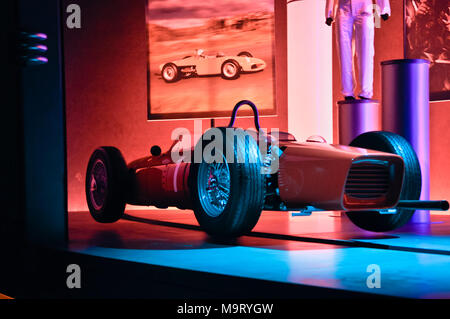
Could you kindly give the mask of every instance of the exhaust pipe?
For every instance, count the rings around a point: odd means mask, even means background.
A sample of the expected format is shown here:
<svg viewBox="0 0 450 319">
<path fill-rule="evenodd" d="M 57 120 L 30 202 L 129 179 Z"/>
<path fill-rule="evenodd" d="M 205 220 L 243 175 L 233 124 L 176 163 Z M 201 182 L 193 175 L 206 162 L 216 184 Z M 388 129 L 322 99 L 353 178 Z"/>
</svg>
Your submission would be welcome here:
<svg viewBox="0 0 450 319">
<path fill-rule="evenodd" d="M 413 210 L 429 210 L 442 211 L 446 211 L 449 209 L 449 205 L 448 201 L 444 200 L 426 201 L 428 200 L 400 200 L 395 208 L 399 208 Z"/>
</svg>

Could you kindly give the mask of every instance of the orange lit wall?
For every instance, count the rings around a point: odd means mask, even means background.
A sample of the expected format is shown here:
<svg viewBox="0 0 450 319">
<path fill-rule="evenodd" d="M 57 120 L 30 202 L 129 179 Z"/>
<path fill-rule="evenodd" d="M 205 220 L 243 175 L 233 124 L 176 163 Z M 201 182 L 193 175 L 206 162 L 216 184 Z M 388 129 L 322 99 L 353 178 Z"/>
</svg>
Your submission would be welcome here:
<svg viewBox="0 0 450 319">
<path fill-rule="evenodd" d="M 450 101 L 430 102 L 430 192 L 431 199 L 450 199 L 450 148 L 448 147 L 450 139 Z M 375 30 L 374 99 L 381 99 L 381 69 L 380 62 L 386 60 L 403 58 L 403 1 L 390 1 L 392 14 L 390 20 L 381 22 L 381 28 Z M 339 61 L 336 48 L 335 32 L 333 35 L 333 138 L 335 142 L 338 141 L 338 110 L 336 104 L 338 100 L 342 99 L 340 78 Z"/>
<path fill-rule="evenodd" d="M 431 199 L 450 199 L 450 126 L 450 101 L 442 101 L 440 102 L 434 102 L 430 103 L 430 185 L 430 192 Z"/>
<path fill-rule="evenodd" d="M 194 120 L 147 121 L 147 45 L 145 12 L 146 14 L 146 0 L 104 0 L 100 1 L 76 0 L 81 8 L 81 29 L 64 29 L 65 88 L 66 96 L 68 210 L 74 211 L 87 209 L 84 192 L 85 171 L 90 155 L 97 146 L 108 145 L 119 147 L 127 161 L 148 155 L 151 145 L 160 144 L 164 150 L 171 144 L 170 135 L 173 129 L 184 126 L 193 132 Z M 264 117 L 260 120 L 263 128 L 273 128 L 287 129 L 286 22 L 286 2 L 276 0 L 276 7 L 276 95 L 278 116 Z M 237 121 L 237 125 L 246 128 L 252 126 L 252 119 L 244 118 Z M 223 126 L 229 123 L 227 119 L 216 120 L 216 126 Z M 203 129 L 209 128 L 210 120 L 203 120 Z M 65 7 L 74 1 L 63 0 Z"/>
</svg>

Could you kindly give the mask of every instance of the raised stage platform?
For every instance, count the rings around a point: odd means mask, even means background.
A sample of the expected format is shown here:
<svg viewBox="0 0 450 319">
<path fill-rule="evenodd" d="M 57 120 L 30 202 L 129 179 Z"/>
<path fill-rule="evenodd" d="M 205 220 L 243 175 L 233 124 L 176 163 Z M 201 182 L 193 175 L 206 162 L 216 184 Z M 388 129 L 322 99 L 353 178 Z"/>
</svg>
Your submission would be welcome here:
<svg viewBox="0 0 450 319">
<path fill-rule="evenodd" d="M 146 285 L 164 282 L 165 290 L 160 297 L 170 297 L 172 288 L 174 297 L 290 297 L 294 298 L 330 296 L 334 297 L 377 296 L 424 298 L 450 298 L 450 215 L 432 215 L 432 224 L 409 225 L 395 232 L 379 234 L 362 231 L 355 226 L 345 217 L 334 217 L 331 212 L 313 214 L 309 216 L 291 217 L 288 213 L 272 212 L 263 212 L 260 221 L 252 233 L 233 242 L 215 242 L 200 230 L 192 211 L 170 210 L 127 211 L 125 219 L 113 224 L 100 224 L 95 222 L 86 211 L 69 213 L 69 247 L 71 251 L 116 261 L 125 261 L 134 265 L 135 270 L 139 265 L 148 269 L 134 276 L 127 274 L 130 285 L 122 294 L 143 297 L 148 295 L 132 293 L 133 289 L 144 291 L 143 287 L 135 287 L 140 282 Z M 380 271 L 380 288 L 369 288 L 367 284 L 369 265 L 377 265 Z M 154 291 L 147 296 L 153 297 L 158 293 Z"/>
</svg>

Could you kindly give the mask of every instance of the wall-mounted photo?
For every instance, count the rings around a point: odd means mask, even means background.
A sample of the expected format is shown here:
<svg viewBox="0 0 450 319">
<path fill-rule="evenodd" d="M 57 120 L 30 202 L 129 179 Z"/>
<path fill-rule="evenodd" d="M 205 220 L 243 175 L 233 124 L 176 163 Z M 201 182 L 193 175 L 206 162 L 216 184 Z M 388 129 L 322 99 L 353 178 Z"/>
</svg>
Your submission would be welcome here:
<svg viewBox="0 0 450 319">
<path fill-rule="evenodd" d="M 236 0 L 218 1 L 148 0 L 147 20 L 149 52 L 148 72 L 149 76 L 148 95 L 148 119 L 195 118 L 229 116 L 234 104 L 243 99 L 251 100 L 257 105 L 262 115 L 275 114 L 274 57 L 274 0 Z"/>
<path fill-rule="evenodd" d="M 425 59 L 430 61 L 430 96 L 431 100 L 443 100 L 450 99 L 450 0 L 405 0 L 405 29 L 406 33 L 405 42 L 405 54 L 406 58 L 415 58 Z"/>
</svg>

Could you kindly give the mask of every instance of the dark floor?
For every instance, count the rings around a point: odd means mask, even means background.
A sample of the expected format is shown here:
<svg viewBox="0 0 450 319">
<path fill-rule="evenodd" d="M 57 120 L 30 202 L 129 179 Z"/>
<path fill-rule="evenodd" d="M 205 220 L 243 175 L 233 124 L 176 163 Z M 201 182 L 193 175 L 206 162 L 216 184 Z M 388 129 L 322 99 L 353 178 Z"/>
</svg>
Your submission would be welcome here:
<svg viewBox="0 0 450 319">
<path fill-rule="evenodd" d="M 390 296 L 428 298 L 450 298 L 450 215 L 432 215 L 432 223 L 410 225 L 392 233 L 379 234 L 362 231 L 351 224 L 347 217 L 336 217 L 330 212 L 316 213 L 311 216 L 291 217 L 288 213 L 264 212 L 258 224 L 250 235 L 239 238 L 235 242 L 217 243 L 200 230 L 192 212 L 177 210 L 127 211 L 125 219 L 113 224 L 100 224 L 93 221 L 88 212 L 69 213 L 69 242 L 71 250 L 85 254 L 189 271 L 242 278 L 309 287 L 329 288 L 344 292 L 366 293 Z M 368 288 L 367 283 L 370 265 L 376 265 L 380 271 L 380 288 Z"/>
</svg>

